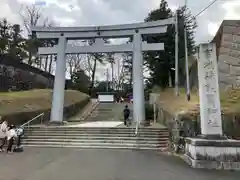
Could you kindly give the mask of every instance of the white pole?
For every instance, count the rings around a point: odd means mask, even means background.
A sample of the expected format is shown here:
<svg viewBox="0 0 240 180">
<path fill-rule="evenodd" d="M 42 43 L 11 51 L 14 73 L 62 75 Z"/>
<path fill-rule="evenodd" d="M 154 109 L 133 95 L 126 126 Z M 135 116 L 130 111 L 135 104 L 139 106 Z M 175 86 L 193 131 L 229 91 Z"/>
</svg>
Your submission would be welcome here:
<svg viewBox="0 0 240 180">
<path fill-rule="evenodd" d="M 59 39 L 58 44 L 58 50 L 56 66 L 56 70 L 54 84 L 53 94 L 52 103 L 51 116 L 50 121 L 53 122 L 62 123 L 63 119 L 64 98 L 65 82 L 65 78 L 66 60 L 65 53 L 67 41 L 65 37 L 63 36 L 62 35 Z"/>
<path fill-rule="evenodd" d="M 118 92 L 120 88 L 119 89 L 120 83 L 119 85 L 120 79 L 120 59 L 117 59 L 117 64 L 118 62 L 117 66 L 118 66 L 117 72 L 118 71 L 117 73 L 118 75 L 117 74 L 118 78 L 117 88 Z"/>
<path fill-rule="evenodd" d="M 187 99 L 189 102 L 190 98 L 190 89 L 189 76 L 189 72 L 188 57 L 188 51 L 187 36 L 187 31 L 185 21 L 184 23 L 184 36 L 185 52 L 185 62 L 186 78 L 186 86 L 187 92 L 186 90 L 187 95 Z M 187 0 L 185 0 L 185 6 L 187 6 Z"/>
<path fill-rule="evenodd" d="M 156 103 L 155 101 L 153 105 L 154 109 L 154 122 L 156 125 Z"/>
<path fill-rule="evenodd" d="M 172 83 L 171 70 L 169 70 L 169 87 L 172 88 Z"/>
<path fill-rule="evenodd" d="M 106 90 L 108 93 L 109 89 L 109 72 L 107 67 L 106 78 Z"/>
<path fill-rule="evenodd" d="M 176 96 L 179 96 L 179 84 L 178 69 L 178 55 L 179 51 L 178 44 L 178 34 L 179 36 L 178 31 L 178 10 L 176 11 L 175 24 L 175 92 Z"/>
<path fill-rule="evenodd" d="M 133 51 L 133 115 L 134 121 L 137 121 L 137 127 L 139 123 L 140 125 L 140 122 L 144 122 L 145 118 L 145 112 L 144 95 L 144 91 L 143 72 L 143 64 L 142 49 L 141 44 L 142 46 L 142 38 L 140 33 L 139 33 L 137 29 L 136 32 L 134 35 L 133 42 L 134 46 Z"/>
<path fill-rule="evenodd" d="M 185 27 L 184 29 L 184 33 L 185 49 L 185 62 L 186 78 L 186 85 L 187 93 L 186 91 L 187 95 L 187 99 L 189 102 L 190 98 L 190 91 L 189 76 L 189 71 L 188 58 L 188 54 L 187 39 L 187 32 Z"/>
<path fill-rule="evenodd" d="M 112 83 L 111 81 L 112 87 L 110 88 L 114 89 L 114 59 L 111 59 L 111 79 Z"/>
</svg>

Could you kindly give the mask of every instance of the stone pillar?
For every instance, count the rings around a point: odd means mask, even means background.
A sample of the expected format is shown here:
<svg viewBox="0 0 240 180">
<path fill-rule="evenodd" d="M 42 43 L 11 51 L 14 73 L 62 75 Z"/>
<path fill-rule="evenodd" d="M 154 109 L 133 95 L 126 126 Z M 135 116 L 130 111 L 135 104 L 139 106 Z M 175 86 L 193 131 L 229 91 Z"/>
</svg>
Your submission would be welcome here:
<svg viewBox="0 0 240 180">
<path fill-rule="evenodd" d="M 221 111 L 220 100 L 218 80 L 218 68 L 216 54 L 216 46 L 213 42 L 208 44 L 202 44 L 200 45 L 198 61 L 198 75 L 199 87 L 200 107 L 201 129 L 201 134 L 205 136 L 217 136 L 221 137 L 222 135 L 222 128 Z"/>
<path fill-rule="evenodd" d="M 58 44 L 58 51 L 57 55 L 56 68 L 54 84 L 53 95 L 52 102 L 51 117 L 50 122 L 57 123 L 62 123 L 63 119 L 64 98 L 65 82 L 65 78 L 66 60 L 65 53 L 67 42 L 66 38 L 62 35 L 59 39 Z"/>
<path fill-rule="evenodd" d="M 198 75 L 199 87 L 200 107 L 201 129 L 201 136 L 194 138 L 185 138 L 185 151 L 184 160 L 191 166 L 195 168 L 220 169 L 236 170 L 240 170 L 240 160 L 239 156 L 240 152 L 240 141 L 229 139 L 223 136 L 222 129 L 221 112 L 219 92 L 218 77 L 218 69 L 216 55 L 216 46 L 213 42 L 208 44 L 201 44 L 199 49 L 198 58 Z"/>
<path fill-rule="evenodd" d="M 143 65 L 142 46 L 142 38 L 140 33 L 139 33 L 137 29 L 135 35 L 134 33 L 133 44 L 133 117 L 134 121 L 138 122 L 139 123 L 143 123 L 145 120 L 145 108 L 144 93 L 144 89 L 143 70 Z"/>
</svg>

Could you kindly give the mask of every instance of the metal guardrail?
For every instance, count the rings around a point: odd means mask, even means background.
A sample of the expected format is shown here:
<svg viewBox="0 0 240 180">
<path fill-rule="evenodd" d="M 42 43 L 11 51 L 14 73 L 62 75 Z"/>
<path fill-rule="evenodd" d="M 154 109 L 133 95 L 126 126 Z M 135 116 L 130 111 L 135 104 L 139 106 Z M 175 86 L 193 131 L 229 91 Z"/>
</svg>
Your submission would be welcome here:
<svg viewBox="0 0 240 180">
<path fill-rule="evenodd" d="M 29 128 L 31 122 L 35 121 L 36 119 L 40 118 L 40 122 L 42 125 L 43 121 L 44 113 L 42 113 L 38 115 L 25 123 L 20 126 L 22 128 L 24 128 L 26 126 Z"/>
</svg>

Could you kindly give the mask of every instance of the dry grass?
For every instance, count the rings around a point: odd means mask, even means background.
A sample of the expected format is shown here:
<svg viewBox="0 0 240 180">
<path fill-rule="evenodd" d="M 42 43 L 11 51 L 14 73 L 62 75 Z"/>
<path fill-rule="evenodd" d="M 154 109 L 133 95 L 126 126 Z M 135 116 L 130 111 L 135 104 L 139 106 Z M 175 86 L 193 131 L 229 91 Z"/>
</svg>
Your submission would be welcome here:
<svg viewBox="0 0 240 180">
<path fill-rule="evenodd" d="M 17 92 L 14 92 L 0 93 L 0 115 L 7 115 L 19 112 L 26 112 L 39 111 L 47 109 L 51 107 L 52 101 L 52 90 L 46 89 L 38 89 L 34 90 Z M 65 106 L 66 106 L 77 103 L 89 97 L 85 94 L 78 91 L 69 90 L 65 90 Z"/>
<path fill-rule="evenodd" d="M 191 92 L 191 101 L 187 102 L 186 97 L 185 91 L 184 89 L 180 89 L 180 96 L 178 97 L 175 96 L 174 89 L 168 89 L 163 91 L 157 90 L 155 88 L 155 92 L 159 92 L 160 94 L 159 101 L 158 101 L 165 110 L 172 114 L 181 114 L 189 117 L 195 116 L 199 114 L 199 97 L 197 92 Z M 221 92 L 220 95 L 221 104 L 222 112 L 226 115 L 236 115 L 236 116 L 240 115 L 240 89 L 235 89 L 237 90 L 229 90 L 225 92 Z"/>
</svg>

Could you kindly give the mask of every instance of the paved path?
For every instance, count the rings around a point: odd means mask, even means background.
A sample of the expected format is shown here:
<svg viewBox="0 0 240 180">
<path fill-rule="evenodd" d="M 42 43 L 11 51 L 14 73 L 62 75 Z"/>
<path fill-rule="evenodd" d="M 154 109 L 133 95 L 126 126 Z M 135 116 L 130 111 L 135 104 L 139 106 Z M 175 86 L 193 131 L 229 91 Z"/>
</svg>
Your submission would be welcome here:
<svg viewBox="0 0 240 180">
<path fill-rule="evenodd" d="M 114 150 L 92 150 L 66 149 L 43 149 L 25 149 L 25 152 L 16 154 L 8 155 L 4 153 L 0 153 L 0 180 L 50 180 L 54 179 L 61 180 L 147 180 L 215 180 L 237 180 L 240 176 L 240 172 L 215 171 L 193 169 L 188 166 L 178 158 L 150 151 L 136 151 Z"/>
<path fill-rule="evenodd" d="M 124 106 L 124 104 L 110 103 L 100 103 L 97 107 L 85 121 L 111 121 L 115 120 L 118 121 L 120 116 L 121 117 L 122 117 L 122 113 Z"/>
</svg>

